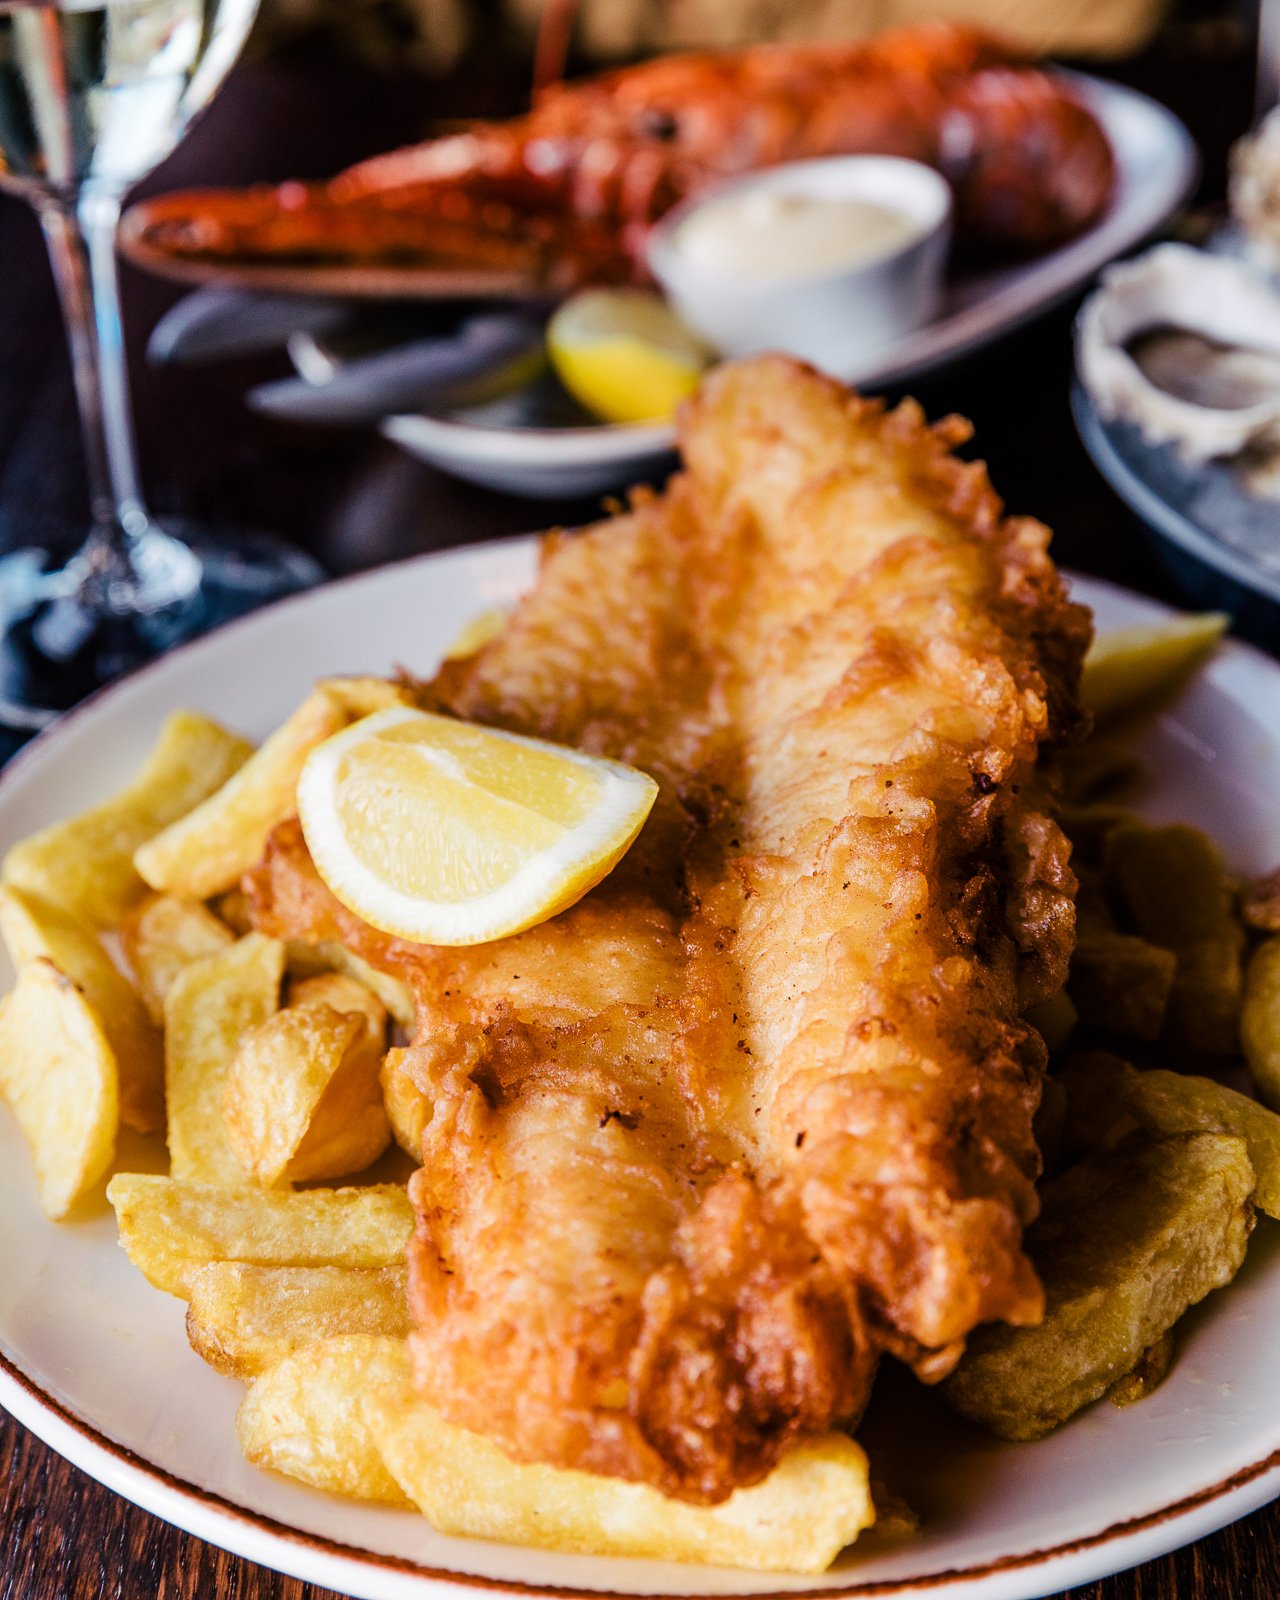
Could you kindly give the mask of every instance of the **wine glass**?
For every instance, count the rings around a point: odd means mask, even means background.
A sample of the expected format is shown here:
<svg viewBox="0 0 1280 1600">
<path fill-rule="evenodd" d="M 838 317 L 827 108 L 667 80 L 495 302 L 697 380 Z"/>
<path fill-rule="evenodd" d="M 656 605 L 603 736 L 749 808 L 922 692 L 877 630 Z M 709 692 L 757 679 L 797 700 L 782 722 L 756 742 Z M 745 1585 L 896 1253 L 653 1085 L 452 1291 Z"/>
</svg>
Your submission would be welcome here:
<svg viewBox="0 0 1280 1600">
<path fill-rule="evenodd" d="M 138 474 L 121 329 L 114 241 L 124 190 L 166 156 L 230 71 L 252 23 L 258 0 L 0 0 L 0 185 L 23 194 L 36 208 L 49 250 L 71 354 L 90 495 L 92 527 L 77 553 L 60 567 L 44 549 L 24 549 L 0 557 L 0 725 L 34 731 L 90 690 L 218 621 L 317 580 L 321 572 L 303 553 L 266 535 L 159 526 L 145 508 Z"/>
</svg>

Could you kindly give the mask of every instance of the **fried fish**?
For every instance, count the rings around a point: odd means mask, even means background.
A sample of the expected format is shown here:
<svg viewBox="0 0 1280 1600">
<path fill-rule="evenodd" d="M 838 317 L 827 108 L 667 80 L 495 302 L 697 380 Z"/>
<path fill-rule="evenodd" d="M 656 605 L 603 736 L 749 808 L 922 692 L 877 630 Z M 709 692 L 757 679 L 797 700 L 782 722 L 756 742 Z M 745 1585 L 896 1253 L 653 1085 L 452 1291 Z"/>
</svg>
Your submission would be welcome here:
<svg viewBox="0 0 1280 1600">
<path fill-rule="evenodd" d="M 576 907 L 521 935 L 464 950 L 412 946 L 374 932 L 335 901 L 314 872 L 296 822 L 279 829 L 249 885 L 256 926 L 283 937 L 341 941 L 414 987 L 418 1025 L 401 1065 L 427 1104 L 409 1275 L 417 1385 L 450 1421 L 493 1437 L 510 1455 L 644 1481 L 686 1500 L 713 1503 L 761 1477 L 797 1439 L 857 1420 L 883 1351 L 941 1378 L 980 1321 L 1034 1322 L 1043 1294 L 1021 1247 L 1039 1164 L 1031 1127 L 1046 1053 L 1023 1013 L 1061 987 L 1074 934 L 1070 852 L 1052 816 L 1046 754 L 1073 732 L 1088 613 L 1068 602 L 1039 523 L 1005 516 L 983 469 L 952 454 L 970 430 L 957 418 L 929 428 L 912 402 L 889 411 L 780 356 L 716 371 L 681 418 L 684 469 L 665 491 L 582 533 L 547 538 L 538 582 L 498 638 L 420 687 L 423 705 L 633 763 L 659 779 L 660 800 L 630 855 Z"/>
</svg>

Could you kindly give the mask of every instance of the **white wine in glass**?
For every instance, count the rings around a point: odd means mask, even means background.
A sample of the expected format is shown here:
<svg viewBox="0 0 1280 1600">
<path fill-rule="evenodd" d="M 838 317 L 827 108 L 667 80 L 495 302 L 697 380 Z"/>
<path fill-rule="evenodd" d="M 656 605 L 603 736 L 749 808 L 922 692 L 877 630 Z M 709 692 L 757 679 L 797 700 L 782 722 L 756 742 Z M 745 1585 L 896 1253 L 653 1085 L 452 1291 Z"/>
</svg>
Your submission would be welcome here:
<svg viewBox="0 0 1280 1600">
<path fill-rule="evenodd" d="M 0 0 L 0 184 L 25 196 L 36 208 L 48 244 L 70 346 L 90 491 L 91 527 L 86 541 L 66 565 L 56 568 L 44 549 L 24 549 L 0 558 L 0 725 L 36 729 L 92 689 L 183 639 L 252 606 L 315 581 L 320 571 L 299 550 L 261 535 L 162 529 L 145 509 L 138 476 L 121 331 L 114 243 L 123 191 L 168 154 L 233 66 L 253 20 L 258 0 Z"/>
</svg>

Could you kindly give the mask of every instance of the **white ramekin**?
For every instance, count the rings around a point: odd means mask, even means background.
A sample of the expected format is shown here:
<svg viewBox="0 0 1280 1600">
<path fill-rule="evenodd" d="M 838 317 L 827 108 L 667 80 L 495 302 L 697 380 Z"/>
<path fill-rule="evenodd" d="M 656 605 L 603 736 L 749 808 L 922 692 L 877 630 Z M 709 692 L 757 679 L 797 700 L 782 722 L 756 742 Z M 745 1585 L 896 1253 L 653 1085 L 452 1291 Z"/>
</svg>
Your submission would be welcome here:
<svg viewBox="0 0 1280 1600">
<path fill-rule="evenodd" d="M 725 355 L 744 356 L 770 350 L 788 351 L 840 376 L 869 354 L 927 322 L 938 310 L 950 233 L 951 193 L 942 177 L 924 164 L 898 157 L 855 155 L 788 163 L 730 180 L 679 205 L 652 230 L 648 243 L 648 266 L 685 323 Z M 781 280 L 755 281 L 713 268 L 692 258 L 676 241 L 680 226 L 701 206 L 747 190 L 868 201 L 900 211 L 915 224 L 910 234 L 886 253 L 843 268 Z"/>
</svg>

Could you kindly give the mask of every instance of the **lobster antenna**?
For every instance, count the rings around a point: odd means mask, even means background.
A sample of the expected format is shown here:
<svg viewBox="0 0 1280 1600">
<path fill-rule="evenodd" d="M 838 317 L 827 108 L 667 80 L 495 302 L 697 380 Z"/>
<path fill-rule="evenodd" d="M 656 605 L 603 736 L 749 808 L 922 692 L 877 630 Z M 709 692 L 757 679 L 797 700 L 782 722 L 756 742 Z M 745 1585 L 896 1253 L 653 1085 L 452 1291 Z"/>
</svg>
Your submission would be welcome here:
<svg viewBox="0 0 1280 1600">
<path fill-rule="evenodd" d="M 533 74 L 533 96 L 535 100 L 541 91 L 564 78 L 573 27 L 579 8 L 580 0 L 544 0 L 536 33 Z"/>
</svg>

